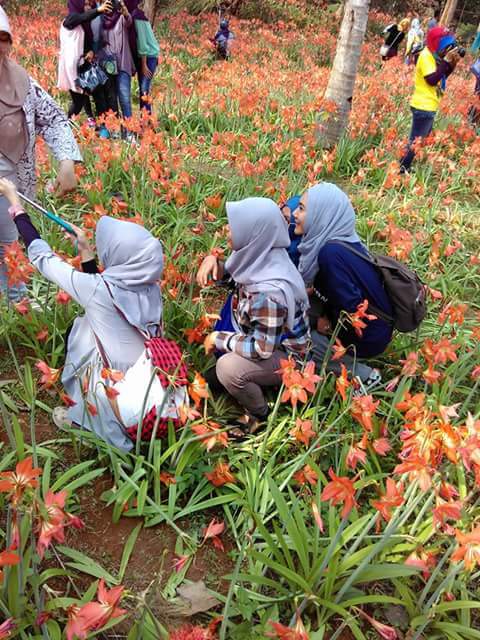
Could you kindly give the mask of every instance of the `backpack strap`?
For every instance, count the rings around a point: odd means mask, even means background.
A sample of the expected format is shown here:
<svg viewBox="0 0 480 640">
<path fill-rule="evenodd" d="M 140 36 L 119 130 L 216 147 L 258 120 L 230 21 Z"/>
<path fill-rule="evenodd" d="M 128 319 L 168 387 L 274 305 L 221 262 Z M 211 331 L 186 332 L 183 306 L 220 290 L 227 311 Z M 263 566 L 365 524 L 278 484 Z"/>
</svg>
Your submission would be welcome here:
<svg viewBox="0 0 480 640">
<path fill-rule="evenodd" d="M 373 266 L 378 270 L 381 276 L 381 271 L 379 266 L 374 256 L 372 256 L 367 250 L 367 253 L 360 252 L 349 243 L 338 240 L 333 240 L 329 242 L 340 245 L 341 245 L 351 253 L 361 258 Z M 369 303 L 369 309 L 380 319 L 384 321 L 389 324 L 394 325 L 395 321 L 393 317 L 388 314 L 384 312 L 378 307 Z"/>
<path fill-rule="evenodd" d="M 148 333 L 144 333 L 137 327 L 131 324 L 121 309 L 116 305 L 109 285 L 107 281 L 102 278 L 102 280 L 104 283 L 112 301 L 113 306 L 123 320 L 139 333 L 143 340 L 148 340 L 152 337 Z M 160 327 L 160 323 L 156 326 Z"/>
</svg>

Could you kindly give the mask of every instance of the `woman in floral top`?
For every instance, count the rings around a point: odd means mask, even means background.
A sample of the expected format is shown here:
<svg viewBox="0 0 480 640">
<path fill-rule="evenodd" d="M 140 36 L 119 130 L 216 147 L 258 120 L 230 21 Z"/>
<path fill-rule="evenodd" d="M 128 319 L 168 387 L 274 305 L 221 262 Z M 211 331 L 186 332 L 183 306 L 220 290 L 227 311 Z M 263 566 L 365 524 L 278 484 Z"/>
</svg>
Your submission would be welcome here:
<svg viewBox="0 0 480 640">
<path fill-rule="evenodd" d="M 12 181 L 20 191 L 32 199 L 35 191 L 35 144 L 37 135 L 42 136 L 59 163 L 58 177 L 55 185 L 60 195 L 75 188 L 76 184 L 73 162 L 82 160 L 79 149 L 69 126 L 66 116 L 50 95 L 31 79 L 25 70 L 9 58 L 12 45 L 12 37 L 9 21 L 4 11 L 0 6 L 0 178 L 6 178 Z M 26 295 L 25 285 L 8 286 L 3 257 L 4 247 L 14 242 L 18 236 L 16 228 L 8 214 L 8 203 L 5 198 L 0 197 L 0 294 L 6 292 L 10 300 L 17 301 Z"/>
<path fill-rule="evenodd" d="M 238 293 L 233 304 L 238 331 L 215 331 L 206 338 L 205 345 L 207 353 L 217 351 L 222 353 L 216 364 L 215 373 L 219 383 L 233 396 L 246 411 L 246 415 L 239 420 L 239 424 L 251 429 L 268 416 L 268 406 L 261 388 L 281 385 L 280 362 L 290 353 L 302 360 L 309 344 L 309 335 L 307 311 L 308 299 L 302 278 L 291 261 L 286 250 L 290 244 L 287 224 L 278 206 L 271 200 L 264 198 L 249 198 L 242 201 L 227 203 L 226 209 L 229 223 L 230 242 L 233 253 L 224 265 L 213 256 L 206 257 L 197 275 L 197 282 L 203 287 L 207 285 L 211 276 L 215 280 L 230 276 L 238 286 Z"/>
</svg>

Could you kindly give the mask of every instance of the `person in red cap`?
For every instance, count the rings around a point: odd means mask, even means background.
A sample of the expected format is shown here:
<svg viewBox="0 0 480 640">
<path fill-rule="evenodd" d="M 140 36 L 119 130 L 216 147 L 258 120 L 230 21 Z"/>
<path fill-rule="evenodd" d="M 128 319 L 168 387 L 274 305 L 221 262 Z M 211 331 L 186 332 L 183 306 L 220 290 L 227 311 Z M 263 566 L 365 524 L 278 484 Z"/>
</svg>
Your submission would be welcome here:
<svg viewBox="0 0 480 640">
<path fill-rule="evenodd" d="M 416 65 L 415 76 L 415 90 L 410 104 L 413 118 L 408 147 L 405 154 L 401 160 L 400 167 L 401 174 L 408 172 L 415 156 L 414 145 L 415 140 L 427 137 L 432 131 L 435 117 L 446 85 L 446 80 L 455 68 L 460 58 L 454 35 L 442 26 L 432 28 L 427 34 L 426 46 L 420 54 Z"/>
</svg>

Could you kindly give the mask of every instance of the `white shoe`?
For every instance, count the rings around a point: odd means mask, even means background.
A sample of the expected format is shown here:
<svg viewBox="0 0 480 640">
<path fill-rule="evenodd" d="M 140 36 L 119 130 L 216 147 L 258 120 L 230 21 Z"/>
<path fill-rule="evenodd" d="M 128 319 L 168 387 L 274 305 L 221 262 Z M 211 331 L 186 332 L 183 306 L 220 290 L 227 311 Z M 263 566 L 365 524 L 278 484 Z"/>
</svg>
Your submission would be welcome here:
<svg viewBox="0 0 480 640">
<path fill-rule="evenodd" d="M 72 421 L 67 417 L 68 409 L 62 406 L 58 406 L 53 409 L 52 415 L 52 419 L 55 425 L 59 428 L 72 427 Z"/>
<path fill-rule="evenodd" d="M 354 378 L 358 385 L 358 389 L 354 391 L 353 395 L 357 397 L 360 396 L 369 395 L 371 391 L 381 385 L 382 381 L 382 377 L 380 371 L 377 369 L 372 369 L 371 373 L 367 379 L 362 381 L 358 376 Z"/>
</svg>

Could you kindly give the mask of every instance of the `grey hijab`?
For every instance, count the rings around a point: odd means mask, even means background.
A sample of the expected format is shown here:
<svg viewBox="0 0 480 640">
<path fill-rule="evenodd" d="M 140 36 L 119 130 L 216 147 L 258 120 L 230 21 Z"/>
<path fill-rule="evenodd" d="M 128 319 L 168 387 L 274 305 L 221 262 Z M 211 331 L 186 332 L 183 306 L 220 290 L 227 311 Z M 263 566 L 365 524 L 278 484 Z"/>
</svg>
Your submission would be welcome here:
<svg viewBox="0 0 480 640">
<path fill-rule="evenodd" d="M 232 239 L 233 251 L 225 266 L 235 281 L 241 285 L 250 293 L 263 293 L 276 299 L 288 309 L 287 326 L 293 330 L 297 303 L 303 309 L 308 307 L 308 299 L 303 281 L 288 255 L 286 249 L 290 243 L 287 224 L 278 206 L 269 198 L 248 198 L 240 201 L 227 203 L 226 208 Z"/>
<path fill-rule="evenodd" d="M 123 313 L 129 323 L 144 333 L 155 335 L 161 323 L 162 311 L 162 300 L 159 282 L 163 271 L 163 253 L 161 244 L 148 231 L 138 224 L 118 220 L 104 215 L 98 222 L 96 232 L 96 243 L 98 256 L 105 269 L 101 275 L 104 280 L 108 282 L 116 307 Z"/>
<path fill-rule="evenodd" d="M 355 213 L 349 198 L 342 190 L 332 183 L 320 183 L 307 190 L 308 195 L 306 217 L 302 239 L 299 245 L 300 258 L 299 265 L 299 270 L 307 286 L 311 286 L 318 271 L 318 254 L 322 247 L 329 241 L 336 240 L 353 243 L 361 241 L 355 230 Z"/>
</svg>

